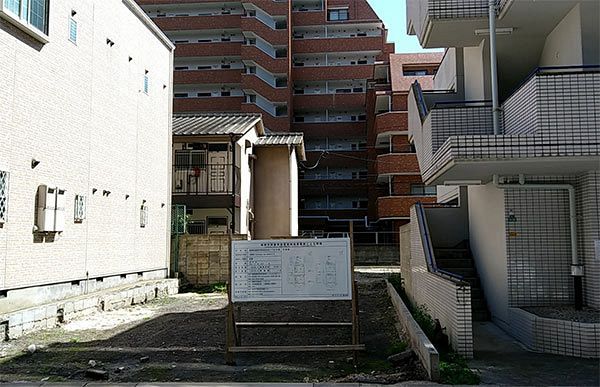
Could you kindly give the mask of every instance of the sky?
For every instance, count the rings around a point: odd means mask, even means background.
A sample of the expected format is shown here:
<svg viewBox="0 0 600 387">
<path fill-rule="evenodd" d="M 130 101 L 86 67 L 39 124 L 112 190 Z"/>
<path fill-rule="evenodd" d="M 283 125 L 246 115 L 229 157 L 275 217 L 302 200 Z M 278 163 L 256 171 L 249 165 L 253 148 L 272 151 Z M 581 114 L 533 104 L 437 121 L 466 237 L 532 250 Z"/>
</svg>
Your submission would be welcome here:
<svg viewBox="0 0 600 387">
<path fill-rule="evenodd" d="M 396 43 L 395 47 L 396 53 L 409 53 L 416 52 L 439 51 L 441 50 L 425 50 L 421 48 L 416 36 L 409 36 L 406 32 L 406 0 L 367 0 L 378 15 L 383 21 L 388 31 L 388 41 Z"/>
</svg>

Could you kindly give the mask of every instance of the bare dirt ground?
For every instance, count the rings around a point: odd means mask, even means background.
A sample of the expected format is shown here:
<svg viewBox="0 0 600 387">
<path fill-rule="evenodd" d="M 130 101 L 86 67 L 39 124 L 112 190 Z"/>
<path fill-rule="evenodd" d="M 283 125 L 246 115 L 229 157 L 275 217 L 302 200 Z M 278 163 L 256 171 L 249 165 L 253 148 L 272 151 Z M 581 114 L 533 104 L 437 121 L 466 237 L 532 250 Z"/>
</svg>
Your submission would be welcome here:
<svg viewBox="0 0 600 387">
<path fill-rule="evenodd" d="M 353 382 L 394 383 L 410 380 L 424 380 L 425 374 L 415 357 L 398 367 L 394 367 L 386 360 L 387 356 L 401 350 L 403 344 L 397 333 L 395 315 L 383 281 L 370 281 L 359 284 L 359 302 L 362 343 L 366 344 L 367 350 L 360 354 L 357 366 L 353 365 L 350 352 L 240 354 L 236 356 L 236 366 L 228 366 L 224 364 L 226 296 L 222 294 L 207 294 L 185 293 L 139 306 L 116 311 L 98 313 L 60 326 L 56 328 L 31 334 L 9 342 L 0 343 L 0 382 L 29 381 L 85 381 L 91 378 L 85 371 L 91 368 L 108 372 L 108 381 L 115 382 L 320 382 L 326 381 Z M 266 303 L 246 305 L 242 308 L 242 321 L 350 321 L 350 302 L 297 302 L 293 303 Z M 350 328 L 261 328 L 243 330 L 242 344 L 269 345 L 350 344 Z"/>
</svg>

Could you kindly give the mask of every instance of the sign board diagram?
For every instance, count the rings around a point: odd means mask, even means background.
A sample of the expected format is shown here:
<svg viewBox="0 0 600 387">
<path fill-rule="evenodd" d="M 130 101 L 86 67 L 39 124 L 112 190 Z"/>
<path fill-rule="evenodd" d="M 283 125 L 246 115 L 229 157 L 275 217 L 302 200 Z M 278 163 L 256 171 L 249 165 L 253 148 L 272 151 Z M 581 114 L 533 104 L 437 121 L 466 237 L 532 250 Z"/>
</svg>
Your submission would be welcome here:
<svg viewBox="0 0 600 387">
<path fill-rule="evenodd" d="M 231 281 L 233 302 L 268 301 L 323 300 L 352 300 L 352 286 L 350 244 L 350 238 L 332 238 L 330 239 L 304 239 L 237 241 L 232 241 Z"/>
</svg>

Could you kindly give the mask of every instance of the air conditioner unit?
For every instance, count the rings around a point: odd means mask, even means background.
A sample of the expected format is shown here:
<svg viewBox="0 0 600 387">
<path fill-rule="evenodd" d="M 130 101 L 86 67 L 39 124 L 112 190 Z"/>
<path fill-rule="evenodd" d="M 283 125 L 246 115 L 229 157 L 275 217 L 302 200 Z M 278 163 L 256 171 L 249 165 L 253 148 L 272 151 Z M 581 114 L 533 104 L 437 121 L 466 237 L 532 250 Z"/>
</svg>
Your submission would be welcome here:
<svg viewBox="0 0 600 387">
<path fill-rule="evenodd" d="M 49 187 L 46 185 L 40 185 L 38 188 L 38 192 L 36 224 L 37 230 L 39 232 L 55 232 L 55 224 L 56 206 L 57 188 L 53 187 Z"/>
</svg>

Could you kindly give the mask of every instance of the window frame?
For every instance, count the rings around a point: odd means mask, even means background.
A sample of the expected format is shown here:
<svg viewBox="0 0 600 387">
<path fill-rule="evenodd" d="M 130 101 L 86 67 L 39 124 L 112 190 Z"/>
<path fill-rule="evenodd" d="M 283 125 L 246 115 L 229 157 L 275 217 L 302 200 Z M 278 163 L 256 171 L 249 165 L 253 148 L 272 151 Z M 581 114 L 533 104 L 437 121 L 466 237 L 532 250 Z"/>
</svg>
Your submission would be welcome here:
<svg viewBox="0 0 600 387">
<path fill-rule="evenodd" d="M 341 21 L 348 21 L 350 18 L 349 12 L 349 8 L 345 7 L 341 7 L 343 8 L 329 8 L 327 11 L 327 21 L 332 21 L 336 22 Z M 340 18 L 342 12 L 346 13 L 345 14 L 345 18 Z M 336 14 L 337 19 L 333 19 L 331 15 Z"/>
<path fill-rule="evenodd" d="M 42 0 L 44 3 L 44 13 L 43 30 L 41 30 L 36 26 L 31 23 L 31 12 L 32 0 L 28 0 L 27 5 L 27 18 L 20 17 L 23 11 L 23 0 L 16 0 L 19 5 L 19 13 L 18 15 L 8 8 L 5 3 L 8 0 L 0 0 L 0 17 L 4 19 L 32 37 L 43 44 L 49 43 L 49 16 L 50 0 Z"/>
</svg>

